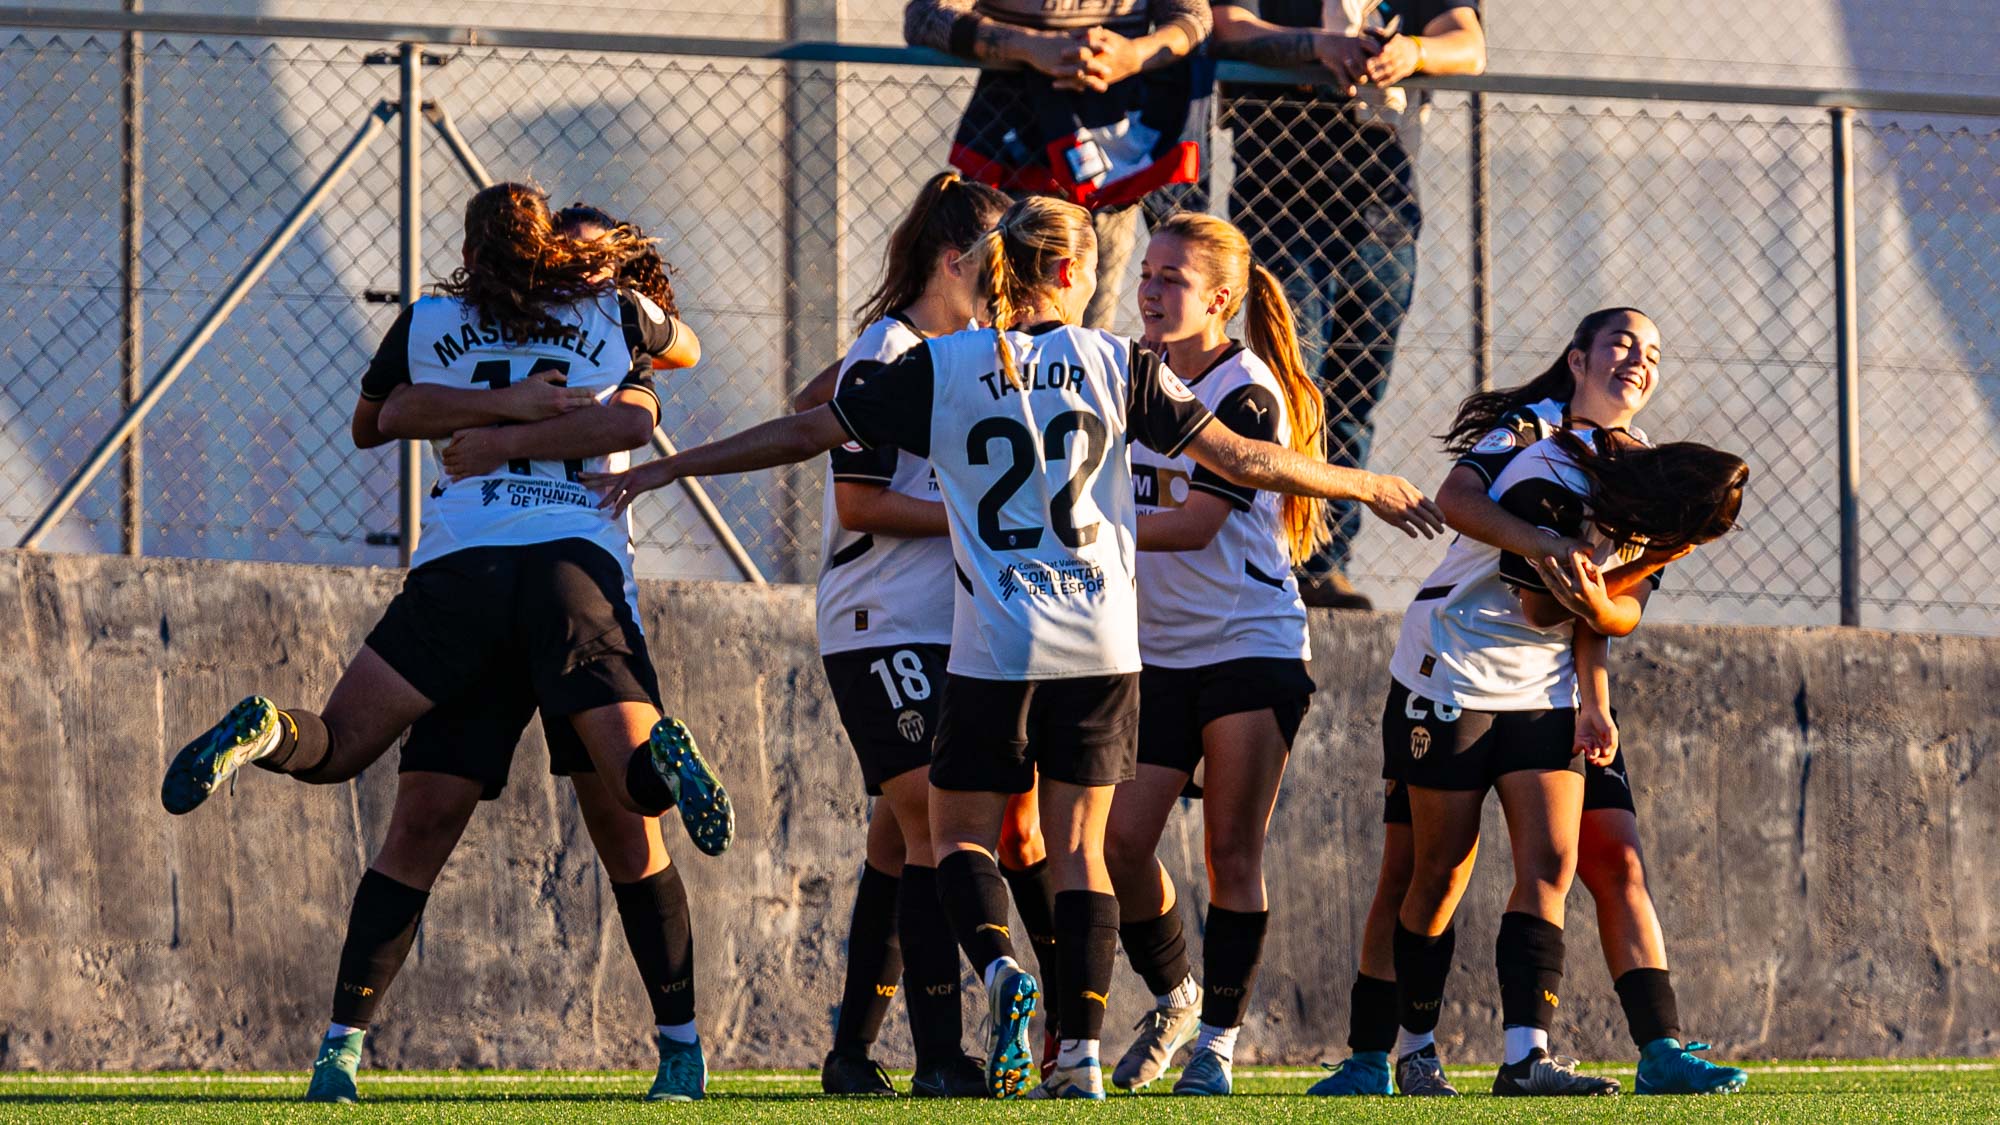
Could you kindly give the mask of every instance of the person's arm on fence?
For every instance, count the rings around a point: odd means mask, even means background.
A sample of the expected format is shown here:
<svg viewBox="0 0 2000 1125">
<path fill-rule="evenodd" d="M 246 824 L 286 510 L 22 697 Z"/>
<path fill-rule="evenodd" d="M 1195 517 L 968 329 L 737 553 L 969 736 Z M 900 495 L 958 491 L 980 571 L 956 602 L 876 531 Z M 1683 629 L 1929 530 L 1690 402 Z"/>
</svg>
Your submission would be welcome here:
<svg viewBox="0 0 2000 1125">
<path fill-rule="evenodd" d="M 1070 34 L 1021 27 L 997 21 L 976 12 L 974 0 L 910 0 L 905 9 L 904 28 L 907 43 L 943 51 L 957 57 L 992 64 L 1021 64 L 1058 78 L 1073 76 L 1078 67 L 1065 59 L 1075 45 Z"/>
<path fill-rule="evenodd" d="M 1381 43 L 1380 48 L 1363 66 L 1360 77 L 1375 86 L 1392 86 L 1415 74 L 1442 75 L 1474 75 L 1483 73 L 1486 65 L 1486 44 L 1476 7 L 1462 6 L 1452 8 L 1433 18 L 1415 35 L 1399 34 Z"/>
<path fill-rule="evenodd" d="M 1077 42 L 1068 58 L 1078 67 L 1076 85 L 1100 92 L 1136 74 L 1165 67 L 1187 56 L 1213 31 L 1214 19 L 1208 0 L 1153 0 L 1150 13 L 1155 30 L 1132 39 L 1102 26 L 1073 32 Z"/>
</svg>

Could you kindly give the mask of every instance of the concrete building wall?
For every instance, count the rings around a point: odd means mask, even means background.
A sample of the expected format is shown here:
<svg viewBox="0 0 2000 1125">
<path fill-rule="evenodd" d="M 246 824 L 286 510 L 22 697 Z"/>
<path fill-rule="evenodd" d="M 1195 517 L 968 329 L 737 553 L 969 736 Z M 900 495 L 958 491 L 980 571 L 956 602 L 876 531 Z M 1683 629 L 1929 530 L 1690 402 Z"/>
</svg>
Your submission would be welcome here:
<svg viewBox="0 0 2000 1125">
<path fill-rule="evenodd" d="M 179 745 L 246 692 L 309 706 L 321 700 L 401 579 L 397 571 L 0 553 L 0 887 L 0 1068 L 303 1067 L 318 1035 L 352 890 L 386 824 L 394 790 L 392 758 L 348 786 L 310 787 L 249 770 L 234 793 L 178 820 L 158 808 L 158 773 Z M 1616 689 L 1648 853 L 1688 1030 L 1738 1056 L 1992 1054 L 2000 1045 L 2000 901 L 1986 862 L 2000 829 L 2000 640 L 1838 631 L 1652 626 L 1618 647 Z M 815 664 L 809 590 L 698 583 L 646 583 L 642 600 L 669 705 L 689 721 L 729 782 L 741 819 L 734 849 L 711 861 L 668 833 L 695 902 L 701 1017 L 712 1066 L 814 1065 L 828 1043 L 865 812 L 859 777 Z M 547 777 L 538 731 L 523 744 L 507 793 L 483 809 L 437 887 L 416 948 L 371 1037 L 370 1066 L 620 1066 L 645 1062 L 649 1019 L 608 891 L 566 788 Z M 1302 1062 L 1343 1053 L 1347 995 L 1380 847 L 1379 716 L 1395 617 L 1345 614 L 1315 619 L 1317 694 L 1278 806 L 1269 850 L 1275 919 L 1240 1058 Z M 1494 1058 L 1500 1038 L 1490 950 L 1509 875 L 1502 826 L 1489 806 L 1486 855 L 1460 917 L 1459 963 L 1441 1030 L 1451 1053 Z M 1556 1033 L 1559 1047 L 1587 1058 L 1631 1053 L 1601 960 L 1588 895 L 1572 896 L 1568 979 Z M 1191 903 L 1205 899 L 1197 808 L 1173 818 L 1161 853 Z M 1117 1047 L 1146 997 L 1121 966 L 1108 1027 Z M 908 1060 L 901 1011 L 892 1014 L 886 1057 Z"/>
</svg>

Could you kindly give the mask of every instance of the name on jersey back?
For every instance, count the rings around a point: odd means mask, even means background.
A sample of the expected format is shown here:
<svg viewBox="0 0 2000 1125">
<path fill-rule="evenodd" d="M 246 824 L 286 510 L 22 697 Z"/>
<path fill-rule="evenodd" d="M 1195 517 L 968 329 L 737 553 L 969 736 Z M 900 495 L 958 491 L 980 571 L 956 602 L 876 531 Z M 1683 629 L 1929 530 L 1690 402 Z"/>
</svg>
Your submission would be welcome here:
<svg viewBox="0 0 2000 1125">
<path fill-rule="evenodd" d="M 597 363 L 609 340 L 592 338 L 587 329 L 571 325 L 561 326 L 556 330 L 519 339 L 490 324 L 475 325 L 468 322 L 461 325 L 457 334 L 446 332 L 434 341 L 433 348 L 439 364 L 448 366 L 472 350 L 482 346 L 501 344 L 511 347 L 548 344 L 565 349 L 593 364 Z"/>
<path fill-rule="evenodd" d="M 1082 366 L 1053 359 L 1047 365 L 1034 361 L 1021 365 L 1020 371 L 1026 390 L 1068 390 L 1081 395 L 1085 372 Z M 985 386 L 993 399 L 997 401 L 1016 391 L 1016 387 L 998 372 L 987 372 L 978 377 Z"/>
</svg>

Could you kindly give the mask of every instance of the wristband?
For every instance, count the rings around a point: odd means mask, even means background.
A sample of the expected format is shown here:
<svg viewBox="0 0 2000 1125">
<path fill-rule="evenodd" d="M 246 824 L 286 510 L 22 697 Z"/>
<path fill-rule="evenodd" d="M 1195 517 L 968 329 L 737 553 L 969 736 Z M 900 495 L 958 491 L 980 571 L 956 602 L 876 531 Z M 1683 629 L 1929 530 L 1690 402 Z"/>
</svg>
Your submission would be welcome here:
<svg viewBox="0 0 2000 1125">
<path fill-rule="evenodd" d="M 1425 72 L 1425 60 L 1422 36 L 1409 36 L 1410 41 L 1416 47 L 1417 57 L 1415 72 L 1420 73 Z"/>
</svg>

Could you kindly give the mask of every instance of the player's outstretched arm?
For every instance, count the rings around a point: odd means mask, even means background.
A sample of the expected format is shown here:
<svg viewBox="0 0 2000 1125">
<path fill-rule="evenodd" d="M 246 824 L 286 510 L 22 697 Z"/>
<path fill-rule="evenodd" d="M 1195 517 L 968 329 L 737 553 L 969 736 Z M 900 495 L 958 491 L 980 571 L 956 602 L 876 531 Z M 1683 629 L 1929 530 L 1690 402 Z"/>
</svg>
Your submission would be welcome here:
<svg viewBox="0 0 2000 1125">
<path fill-rule="evenodd" d="M 1218 533 L 1232 510 L 1229 502 L 1210 492 L 1194 492 L 1180 508 L 1138 516 L 1136 543 L 1138 550 L 1162 552 L 1198 551 L 1206 548 Z"/>
<path fill-rule="evenodd" d="M 906 495 L 881 485 L 836 480 L 834 484 L 836 516 L 843 529 L 858 533 L 889 535 L 904 538 L 923 538 L 942 537 L 950 534 L 944 504 Z"/>
<path fill-rule="evenodd" d="M 599 506 L 621 514 L 637 496 L 684 478 L 746 472 L 804 461 L 850 440 L 829 407 L 821 406 L 807 412 L 776 419 L 731 436 L 638 466 L 622 473 L 583 473 L 580 482 L 603 495 Z"/>
<path fill-rule="evenodd" d="M 1272 443 L 1243 438 L 1223 424 L 1205 425 L 1184 449 L 1199 464 L 1240 485 L 1270 491 L 1339 500 L 1356 500 L 1366 505 L 1381 519 L 1412 537 L 1432 538 L 1446 529 L 1443 515 L 1432 501 L 1406 479 L 1331 465 Z"/>
<path fill-rule="evenodd" d="M 380 433 L 392 439 L 440 439 L 450 437 L 460 430 L 503 423 L 539 421 L 598 405 L 592 390 L 566 387 L 561 373 L 546 368 L 533 373 L 526 381 L 497 389 L 456 388 L 432 384 L 401 384 L 389 393 L 376 420 Z"/>
</svg>

